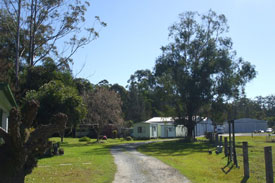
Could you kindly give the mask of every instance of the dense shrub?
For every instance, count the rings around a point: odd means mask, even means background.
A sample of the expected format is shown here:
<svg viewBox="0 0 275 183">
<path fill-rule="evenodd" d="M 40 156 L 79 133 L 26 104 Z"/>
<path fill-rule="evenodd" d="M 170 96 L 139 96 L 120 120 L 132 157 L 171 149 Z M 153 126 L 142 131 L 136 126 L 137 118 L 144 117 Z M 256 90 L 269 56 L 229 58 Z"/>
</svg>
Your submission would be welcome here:
<svg viewBox="0 0 275 183">
<path fill-rule="evenodd" d="M 126 139 L 128 141 L 132 141 L 134 139 L 130 136 L 127 136 Z"/>
<path fill-rule="evenodd" d="M 117 138 L 117 134 L 118 134 L 117 130 L 113 130 L 112 132 L 113 136 L 113 138 Z"/>
<path fill-rule="evenodd" d="M 58 151 L 59 155 L 64 155 L 64 149 L 63 148 L 59 148 Z"/>
<path fill-rule="evenodd" d="M 79 140 L 79 142 L 90 142 L 91 139 L 90 138 L 85 136 L 86 137 L 81 137 Z"/>
</svg>

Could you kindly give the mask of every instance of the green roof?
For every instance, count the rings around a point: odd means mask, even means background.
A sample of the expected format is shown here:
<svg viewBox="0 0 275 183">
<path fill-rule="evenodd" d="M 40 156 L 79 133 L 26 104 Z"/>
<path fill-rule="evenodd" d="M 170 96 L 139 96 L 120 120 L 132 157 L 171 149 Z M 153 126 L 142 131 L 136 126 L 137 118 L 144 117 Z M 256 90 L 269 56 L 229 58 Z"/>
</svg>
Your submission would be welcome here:
<svg viewBox="0 0 275 183">
<path fill-rule="evenodd" d="M 8 109 L 9 110 L 13 107 L 17 107 L 17 104 L 14 97 L 8 84 L 4 83 L 0 83 L 0 97 L 1 101 L 0 99 L 1 104 L 4 103 L 6 103 L 2 105 L 5 105 Z"/>
</svg>

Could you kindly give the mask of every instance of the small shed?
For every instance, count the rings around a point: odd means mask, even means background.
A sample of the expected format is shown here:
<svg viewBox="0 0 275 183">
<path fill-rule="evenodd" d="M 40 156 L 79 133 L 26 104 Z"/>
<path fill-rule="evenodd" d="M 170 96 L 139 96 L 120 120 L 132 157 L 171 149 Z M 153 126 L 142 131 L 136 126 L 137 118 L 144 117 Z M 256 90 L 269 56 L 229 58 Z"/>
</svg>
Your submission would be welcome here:
<svg viewBox="0 0 275 183">
<path fill-rule="evenodd" d="M 214 132 L 214 127 L 212 123 L 212 120 L 209 118 L 205 118 L 200 121 L 198 122 L 197 123 L 195 127 L 195 136 L 198 136 L 205 135 L 205 133 L 210 132 Z"/>
<path fill-rule="evenodd" d="M 0 127 L 4 129 L 7 133 L 8 131 L 8 123 L 9 111 L 10 111 L 12 107 L 17 107 L 17 105 L 13 95 L 10 88 L 8 84 L 4 83 L 0 83 Z"/>
<path fill-rule="evenodd" d="M 134 124 L 133 136 L 136 138 L 167 138 L 182 137 L 186 136 L 186 128 L 182 125 L 175 125 L 175 120 L 171 117 L 155 117 L 143 122 L 142 122 Z"/>
</svg>

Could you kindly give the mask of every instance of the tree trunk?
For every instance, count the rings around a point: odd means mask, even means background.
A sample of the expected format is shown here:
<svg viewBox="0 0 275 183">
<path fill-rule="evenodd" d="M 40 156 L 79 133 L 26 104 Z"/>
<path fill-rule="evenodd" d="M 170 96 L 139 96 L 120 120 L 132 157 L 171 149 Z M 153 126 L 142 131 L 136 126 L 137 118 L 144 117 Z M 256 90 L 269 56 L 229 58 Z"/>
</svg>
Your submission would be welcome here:
<svg viewBox="0 0 275 183">
<path fill-rule="evenodd" d="M 33 66 L 33 61 L 32 57 L 33 57 L 32 51 L 33 37 L 33 20 L 34 6 L 34 2 L 35 1 L 31 0 L 31 11 L 30 9 L 31 13 L 30 18 L 29 33 L 30 38 L 29 39 L 29 62 L 28 60 L 29 66 Z"/>
<path fill-rule="evenodd" d="M 193 138 L 193 131 L 194 127 L 192 127 L 191 125 L 187 127 L 187 137 L 192 138 Z"/>
<path fill-rule="evenodd" d="M 61 140 L 61 143 L 65 142 L 64 141 L 64 131 L 60 131 L 62 132 L 59 132 Z"/>
<path fill-rule="evenodd" d="M 99 142 L 100 137 L 100 133 L 98 131 L 97 133 L 97 142 Z"/>
<path fill-rule="evenodd" d="M 18 90 L 19 80 L 19 67 L 20 59 L 19 55 L 20 43 L 20 19 L 21 13 L 20 15 L 21 11 L 21 0 L 19 0 L 18 3 L 17 24 L 16 46 L 16 59 L 15 63 L 16 79 L 16 87 Z"/>
<path fill-rule="evenodd" d="M 72 137 L 75 138 L 76 136 L 76 125 L 74 125 L 72 129 Z"/>
<path fill-rule="evenodd" d="M 0 182 L 3 183 L 1 182 L 6 183 L 24 183 L 25 175 L 23 172 L 24 171 L 20 172 L 15 173 L 15 174 L 14 176 L 10 176 L 6 177 L 5 176 L 1 177 L 1 178 Z"/>
</svg>

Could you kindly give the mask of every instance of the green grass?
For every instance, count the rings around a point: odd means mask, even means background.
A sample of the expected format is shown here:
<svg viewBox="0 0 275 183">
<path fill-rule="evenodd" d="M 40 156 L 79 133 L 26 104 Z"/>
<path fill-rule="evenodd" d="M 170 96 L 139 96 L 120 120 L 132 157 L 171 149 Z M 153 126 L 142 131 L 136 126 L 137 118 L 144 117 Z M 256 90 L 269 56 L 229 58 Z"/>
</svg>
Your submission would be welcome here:
<svg viewBox="0 0 275 183">
<path fill-rule="evenodd" d="M 126 141 L 122 139 L 109 139 L 103 143 L 95 143 L 94 139 L 89 142 L 79 142 L 79 138 L 64 138 L 64 143 L 60 145 L 64 150 L 65 154 L 61 156 L 55 156 L 53 157 L 40 159 L 37 166 L 30 175 L 26 176 L 25 181 L 27 183 L 110 183 L 113 181 L 116 170 L 116 165 L 115 165 L 113 157 L 110 152 L 110 147 L 117 144 L 128 143 L 141 142 L 146 140 Z M 52 138 L 51 141 L 59 142 L 61 138 Z"/>
<path fill-rule="evenodd" d="M 86 142 L 79 142 L 79 138 L 65 138 L 64 143 L 60 145 L 64 149 L 65 153 L 63 156 L 56 156 L 49 158 L 43 158 L 38 161 L 38 167 L 36 167 L 30 175 L 26 176 L 25 181 L 27 183 L 93 183 L 107 183 L 112 182 L 116 169 L 113 158 L 109 150 L 110 146 L 114 144 L 124 143 L 127 141 L 109 139 L 106 143 L 99 144 L 94 142 L 94 140 L 88 143 Z M 53 138 L 50 140 L 56 141 L 60 141 L 60 138 Z"/>
<path fill-rule="evenodd" d="M 148 155 L 153 156 L 159 159 L 165 163 L 177 169 L 184 175 L 194 183 L 223 183 L 242 182 L 260 183 L 265 182 L 264 146 L 273 146 L 273 153 L 275 150 L 275 143 L 269 143 L 265 142 L 266 137 L 254 137 L 253 139 L 250 137 L 236 137 L 237 153 L 237 157 L 240 168 L 232 167 L 234 168 L 230 169 L 231 165 L 226 167 L 227 162 L 227 158 L 225 158 L 223 153 L 218 155 L 214 153 L 211 155 L 208 154 L 208 149 L 214 150 L 207 142 L 203 142 L 187 143 L 180 141 L 162 142 L 151 144 L 149 144 L 139 147 L 138 150 Z M 247 141 L 249 146 L 250 177 L 247 181 L 243 181 L 242 141 Z M 273 158 L 273 163 L 275 166 L 275 158 Z"/>
</svg>

